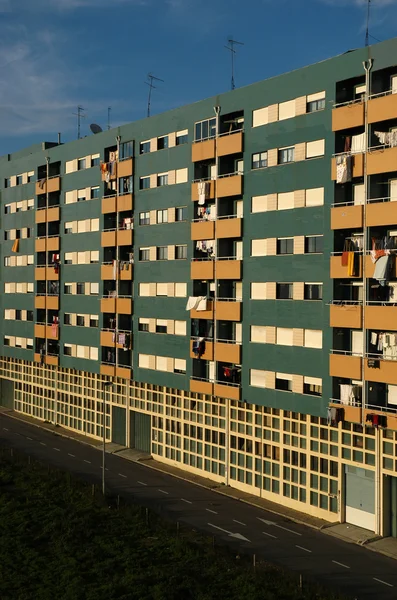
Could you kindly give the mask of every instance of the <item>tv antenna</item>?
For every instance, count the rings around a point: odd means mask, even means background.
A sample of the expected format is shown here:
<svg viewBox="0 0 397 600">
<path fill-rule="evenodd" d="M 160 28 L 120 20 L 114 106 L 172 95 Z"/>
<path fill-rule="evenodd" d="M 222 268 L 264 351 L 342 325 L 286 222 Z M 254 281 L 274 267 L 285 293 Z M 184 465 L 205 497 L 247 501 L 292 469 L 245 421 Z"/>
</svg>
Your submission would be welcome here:
<svg viewBox="0 0 397 600">
<path fill-rule="evenodd" d="M 107 128 L 109 131 L 111 127 L 110 122 L 111 108 L 109 105 L 108 110 L 108 121 Z"/>
<path fill-rule="evenodd" d="M 231 90 L 235 90 L 234 69 L 234 59 L 236 52 L 237 51 L 233 48 L 236 44 L 240 45 L 244 45 L 244 43 L 238 41 L 233 39 L 231 36 L 228 40 L 229 46 L 225 46 L 226 49 L 230 51 L 231 55 L 231 67 L 232 71 L 231 80 Z"/>
<path fill-rule="evenodd" d="M 367 0 L 367 15 L 366 28 L 365 43 L 365 47 L 368 47 L 369 45 L 369 31 L 370 13 L 370 6 L 371 0 Z"/>
<path fill-rule="evenodd" d="M 77 113 L 73 113 L 73 115 L 77 116 L 77 121 L 78 125 L 77 130 L 77 139 L 80 139 L 81 137 L 80 133 L 81 131 L 81 119 L 87 117 L 85 116 L 87 115 L 83 114 L 85 109 L 81 106 L 79 105 L 77 108 Z"/>
<path fill-rule="evenodd" d="M 150 117 L 151 97 L 152 89 L 156 89 L 156 86 L 153 85 L 153 80 L 163 82 L 165 81 L 155 76 L 151 73 L 148 73 L 147 77 L 149 81 L 145 82 L 149 87 L 148 101 L 147 108 L 147 117 Z"/>
</svg>

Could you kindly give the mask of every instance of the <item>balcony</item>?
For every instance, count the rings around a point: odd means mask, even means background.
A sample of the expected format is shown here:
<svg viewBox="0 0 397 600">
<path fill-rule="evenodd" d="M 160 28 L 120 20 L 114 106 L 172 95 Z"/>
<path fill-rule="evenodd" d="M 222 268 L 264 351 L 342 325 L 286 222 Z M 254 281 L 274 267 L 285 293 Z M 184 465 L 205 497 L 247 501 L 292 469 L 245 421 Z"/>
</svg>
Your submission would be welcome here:
<svg viewBox="0 0 397 600">
<path fill-rule="evenodd" d="M 213 394 L 213 390 L 214 388 L 213 383 L 205 380 L 195 379 L 191 379 L 190 382 L 190 392 L 198 393 L 200 394 L 211 395 Z"/>
<path fill-rule="evenodd" d="M 114 365 L 108 364 L 101 364 L 100 367 L 100 374 L 112 377 L 114 377 L 116 369 Z"/>
<path fill-rule="evenodd" d="M 115 347 L 115 342 L 113 337 L 114 335 L 114 331 L 108 330 L 101 330 L 100 335 L 100 345 L 106 347 Z"/>
<path fill-rule="evenodd" d="M 235 321 L 237 322 L 241 321 L 241 312 L 242 302 L 233 300 L 229 301 L 225 300 L 220 300 L 215 302 L 216 316 L 217 320 L 231 321 Z"/>
<path fill-rule="evenodd" d="M 59 364 L 59 357 L 54 355 L 46 355 L 45 358 L 45 364 L 53 366 L 58 366 Z"/>
<path fill-rule="evenodd" d="M 133 196 L 130 192 L 129 194 L 124 194 L 120 196 L 118 196 L 117 201 L 117 211 L 120 212 L 128 211 L 132 211 L 134 206 L 133 203 Z"/>
<path fill-rule="evenodd" d="M 104 313 L 108 313 L 115 314 L 116 312 L 116 298 L 114 297 L 109 297 L 105 298 L 101 298 L 101 312 Z"/>
<path fill-rule="evenodd" d="M 241 398 L 241 387 L 236 385 L 237 386 L 227 385 L 218 383 L 214 383 L 214 396 L 222 398 L 234 400 L 239 401 Z"/>
<path fill-rule="evenodd" d="M 363 205 L 344 205 L 342 206 L 333 206 L 331 209 L 331 230 L 335 230 L 356 228 L 360 229 L 363 228 Z"/>
<path fill-rule="evenodd" d="M 214 138 L 206 140 L 194 142 L 192 145 L 192 162 L 196 162 L 208 160 L 215 158 L 215 139 Z"/>
<path fill-rule="evenodd" d="M 357 253 L 354 255 L 358 255 L 355 259 L 356 263 L 354 273 L 354 275 L 350 275 L 348 271 L 348 266 L 343 266 L 341 263 L 342 257 L 342 253 L 331 256 L 330 265 L 330 278 L 335 279 L 351 278 L 353 279 L 362 277 L 362 255 Z"/>
<path fill-rule="evenodd" d="M 59 338 L 59 325 L 56 326 L 55 333 L 52 325 L 46 325 L 46 338 L 52 340 L 58 340 Z"/>
<path fill-rule="evenodd" d="M 332 131 L 339 131 L 364 125 L 364 103 L 360 101 L 342 105 L 344 106 L 337 107 L 332 110 Z"/>
<path fill-rule="evenodd" d="M 59 281 L 59 269 L 57 273 L 54 267 L 52 266 L 48 267 L 47 265 L 46 270 L 46 279 L 50 281 Z"/>
<path fill-rule="evenodd" d="M 126 263 L 123 269 L 119 269 L 116 273 L 117 279 L 124 281 L 131 281 L 133 277 L 133 265 L 129 263 Z M 106 264 L 101 264 L 101 280 L 113 280 L 114 278 L 113 264 L 111 263 Z"/>
<path fill-rule="evenodd" d="M 208 181 L 193 182 L 191 188 L 191 197 L 192 201 L 199 201 L 199 187 L 200 183 L 206 183 L 205 196 L 205 200 L 214 199 L 215 197 L 215 180 L 206 180 Z"/>
<path fill-rule="evenodd" d="M 217 341 L 215 345 L 215 357 L 216 361 L 231 363 L 236 364 L 241 364 L 241 345 L 236 342 L 228 341 Z"/>
<path fill-rule="evenodd" d="M 242 261 L 234 259 L 218 259 L 216 266 L 216 275 L 217 279 L 222 279 L 241 280 L 241 270 Z"/>
<path fill-rule="evenodd" d="M 57 207 L 47 208 L 46 213 L 46 218 L 47 222 L 56 222 L 60 220 L 60 209 L 58 205 Z"/>
<path fill-rule="evenodd" d="M 393 385 L 397 385 L 397 360 L 388 360 L 378 359 L 374 356 L 370 356 L 375 359 L 377 367 L 369 367 L 368 364 L 370 359 L 365 359 L 364 375 L 366 381 L 382 383 L 385 383 Z"/>
<path fill-rule="evenodd" d="M 114 213 L 117 212 L 116 208 L 117 204 L 116 197 L 114 196 L 109 196 L 111 197 L 106 197 L 102 198 L 102 203 L 101 207 L 102 211 L 102 214 Z"/>
<path fill-rule="evenodd" d="M 132 158 L 128 158 L 118 162 L 118 177 L 128 177 L 133 175 L 133 160 Z"/>
<path fill-rule="evenodd" d="M 372 97 L 368 102 L 368 120 L 369 124 L 380 122 L 397 118 L 397 95 L 390 93 L 388 94 L 376 97 Z"/>
<path fill-rule="evenodd" d="M 365 270 L 366 268 L 365 274 L 366 278 L 373 278 L 373 277 L 375 270 L 375 265 L 372 261 L 370 255 L 366 255 Z M 389 277 L 393 278 L 397 278 L 397 261 L 393 260 L 392 259 L 391 268 L 389 272 Z"/>
<path fill-rule="evenodd" d="M 209 341 L 205 340 L 204 348 L 204 352 L 199 356 L 197 355 L 193 352 L 193 348 L 195 341 L 196 340 L 191 340 L 190 345 L 190 358 L 194 359 L 199 358 L 201 359 L 199 360 L 206 360 L 213 361 L 214 359 L 214 346 L 212 341 Z"/>
<path fill-rule="evenodd" d="M 123 366 L 125 367 L 116 367 L 115 372 L 115 376 L 124 379 L 131 379 L 132 377 L 132 368 Z"/>
<path fill-rule="evenodd" d="M 363 308 L 361 304 L 347 303 L 339 304 L 331 304 L 330 309 L 330 327 L 360 329 L 362 328 L 362 312 Z"/>
<path fill-rule="evenodd" d="M 43 324 L 37 324 L 37 322 L 34 326 L 34 335 L 37 339 L 38 338 L 44 339 L 46 336 L 46 326 Z"/>
<path fill-rule="evenodd" d="M 357 405 L 349 405 L 343 404 L 338 400 L 330 399 L 330 408 L 343 408 L 344 412 L 344 420 L 348 422 L 355 423 L 361 423 L 362 419 L 362 410 L 361 406 Z"/>
<path fill-rule="evenodd" d="M 203 281 L 208 280 L 214 280 L 214 260 L 193 260 L 191 264 L 191 280 L 201 280 Z"/>
<path fill-rule="evenodd" d="M 132 313 L 132 299 L 130 298 L 117 298 L 116 301 L 116 311 L 118 314 L 122 314 L 131 315 Z"/>
<path fill-rule="evenodd" d="M 37 224 L 46 223 L 46 209 L 44 208 L 42 209 L 37 209 L 35 215 L 35 223 Z"/>
<path fill-rule="evenodd" d="M 45 309 L 46 307 L 46 296 L 44 295 L 36 295 L 35 297 L 35 301 L 34 305 L 35 309 Z"/>
<path fill-rule="evenodd" d="M 242 234 L 242 218 L 236 217 L 231 218 L 221 218 L 217 220 L 216 227 L 216 239 L 233 238 L 241 238 Z M 206 239 L 212 239 L 211 237 Z"/>
<path fill-rule="evenodd" d="M 45 252 L 46 250 L 46 239 L 45 237 L 43 238 L 37 238 L 35 241 L 35 252 Z"/>
<path fill-rule="evenodd" d="M 393 201 L 390 201 L 390 199 L 383 199 L 386 201 L 375 202 L 371 202 L 367 204 L 366 209 L 366 226 L 377 226 L 390 225 L 397 224 L 397 202 Z"/>
<path fill-rule="evenodd" d="M 232 175 L 221 176 L 218 178 L 216 183 L 217 187 L 217 196 L 218 198 L 238 196 L 242 196 L 242 186 L 243 176 L 236 174 L 230 174 Z"/>
<path fill-rule="evenodd" d="M 101 236 L 101 247 L 115 247 L 116 245 L 116 230 L 111 230 L 109 231 L 102 231 Z"/>
<path fill-rule="evenodd" d="M 370 149 L 370 150 L 367 156 L 367 171 L 368 175 L 372 175 L 376 174 L 383 173 L 393 172 L 397 170 L 397 147 L 390 148 L 388 147 L 381 147 L 381 149 Z"/>
<path fill-rule="evenodd" d="M 397 306 L 391 306 L 367 305 L 365 308 L 365 321 L 366 329 L 385 331 L 397 331 Z M 395 367 L 397 373 L 397 362 Z"/>
<path fill-rule="evenodd" d="M 243 131 L 235 131 L 235 132 L 224 134 L 218 137 L 217 142 L 217 153 L 219 157 L 224 156 L 241 153 L 243 152 Z"/>
<path fill-rule="evenodd" d="M 38 195 L 49 193 L 56 192 L 60 191 L 61 179 L 58 175 L 54 177 L 48 179 L 48 180 L 44 179 L 36 182 L 35 187 L 35 194 Z"/>
<path fill-rule="evenodd" d="M 60 247 L 60 239 L 58 235 L 54 236 L 51 236 L 47 237 L 46 246 L 46 250 L 49 251 L 59 251 Z"/>
<path fill-rule="evenodd" d="M 59 310 L 59 296 L 46 296 L 46 306 L 47 310 Z"/>
<path fill-rule="evenodd" d="M 353 154 L 352 157 L 352 177 L 354 178 L 359 177 L 363 177 L 364 171 L 364 154 Z M 331 179 L 336 181 L 336 159 L 334 156 L 331 161 Z"/>
<path fill-rule="evenodd" d="M 331 377 L 337 377 L 358 380 L 362 378 L 362 361 L 361 357 L 348 354 L 334 353 L 330 354 L 329 373 Z"/>
<path fill-rule="evenodd" d="M 44 266 L 37 266 L 39 267 L 35 267 L 35 280 L 37 281 L 41 281 L 46 280 L 46 267 Z"/>
<path fill-rule="evenodd" d="M 213 240 L 215 237 L 215 225 L 214 221 L 196 221 L 191 224 L 191 240 L 195 241 L 198 240 Z"/>
<path fill-rule="evenodd" d="M 203 311 L 198 311 L 194 309 L 190 310 L 190 318 L 193 319 L 200 319 L 213 320 L 213 302 L 211 301 L 207 301 L 207 310 Z"/>
<path fill-rule="evenodd" d="M 133 230 L 129 229 L 121 229 L 117 230 L 117 245 L 120 246 L 131 246 L 133 242 Z"/>
</svg>

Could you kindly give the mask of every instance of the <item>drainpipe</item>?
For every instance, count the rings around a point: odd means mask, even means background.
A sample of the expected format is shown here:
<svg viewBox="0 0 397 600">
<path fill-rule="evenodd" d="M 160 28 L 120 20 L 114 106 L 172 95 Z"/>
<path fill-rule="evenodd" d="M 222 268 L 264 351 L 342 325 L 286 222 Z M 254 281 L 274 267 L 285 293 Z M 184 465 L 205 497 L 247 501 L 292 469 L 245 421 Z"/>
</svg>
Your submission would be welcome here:
<svg viewBox="0 0 397 600">
<path fill-rule="evenodd" d="M 119 160 L 120 147 L 120 143 L 121 137 L 117 135 L 116 140 L 117 145 L 116 178 L 116 230 L 115 234 L 116 248 L 116 302 L 115 325 L 115 366 L 117 371 L 118 365 L 118 350 L 117 346 L 118 334 L 118 320 L 117 303 L 119 295 L 119 271 L 120 267 L 119 256 L 118 233 L 119 225 L 119 204 L 118 200 L 119 194 L 119 184 L 118 171 L 117 167 Z"/>
</svg>

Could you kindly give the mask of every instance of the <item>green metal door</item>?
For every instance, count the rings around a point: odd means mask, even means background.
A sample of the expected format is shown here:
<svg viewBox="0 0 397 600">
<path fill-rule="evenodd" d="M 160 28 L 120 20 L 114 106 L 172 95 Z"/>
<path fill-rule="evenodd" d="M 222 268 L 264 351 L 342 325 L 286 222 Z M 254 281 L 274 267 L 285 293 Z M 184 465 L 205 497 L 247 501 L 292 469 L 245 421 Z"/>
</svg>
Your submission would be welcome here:
<svg viewBox="0 0 397 600">
<path fill-rule="evenodd" d="M 14 407 L 14 382 L 7 379 L 0 379 L 0 405 L 8 408 L 13 409 Z"/>
<path fill-rule="evenodd" d="M 126 409 L 121 407 L 116 406 L 112 406 L 112 442 L 125 446 L 126 446 Z"/>
<path fill-rule="evenodd" d="M 130 447 L 149 453 L 151 452 L 151 416 L 146 414 L 135 411 L 130 411 Z"/>
</svg>

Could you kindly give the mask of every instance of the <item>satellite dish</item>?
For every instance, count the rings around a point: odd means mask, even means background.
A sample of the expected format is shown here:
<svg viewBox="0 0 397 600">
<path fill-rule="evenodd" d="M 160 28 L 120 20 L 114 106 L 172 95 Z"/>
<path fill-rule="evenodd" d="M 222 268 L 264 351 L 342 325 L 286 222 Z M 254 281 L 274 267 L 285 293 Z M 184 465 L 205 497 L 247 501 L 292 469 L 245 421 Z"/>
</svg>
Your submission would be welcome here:
<svg viewBox="0 0 397 600">
<path fill-rule="evenodd" d="M 102 132 L 103 131 L 101 127 L 97 124 L 94 123 L 90 125 L 90 129 L 92 133 L 97 134 Z"/>
</svg>

